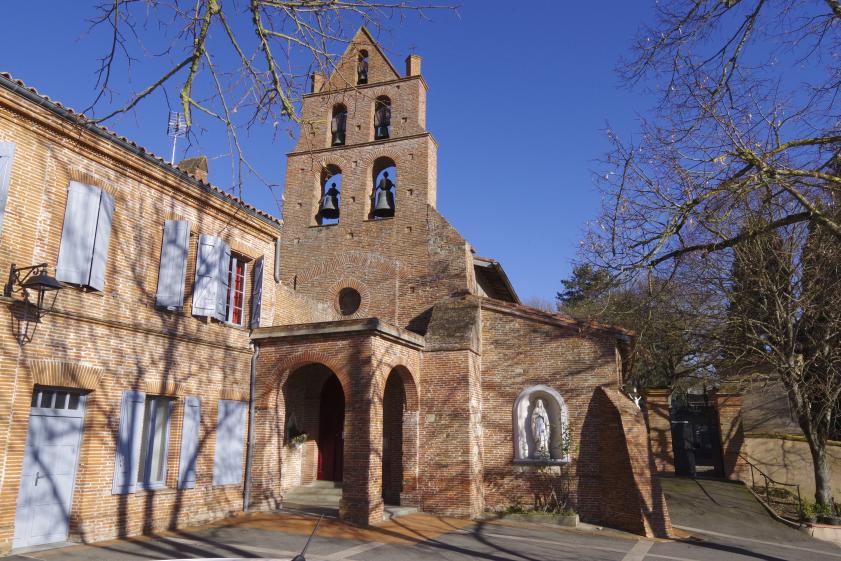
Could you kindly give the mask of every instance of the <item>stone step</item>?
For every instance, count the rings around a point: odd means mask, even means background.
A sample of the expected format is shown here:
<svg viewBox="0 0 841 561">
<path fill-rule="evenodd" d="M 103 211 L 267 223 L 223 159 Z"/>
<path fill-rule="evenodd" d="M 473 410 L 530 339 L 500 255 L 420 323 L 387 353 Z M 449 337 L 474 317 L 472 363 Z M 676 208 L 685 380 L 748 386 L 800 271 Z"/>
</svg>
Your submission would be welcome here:
<svg viewBox="0 0 841 561">
<path fill-rule="evenodd" d="M 296 493 L 288 493 L 284 496 L 284 500 L 302 504 L 315 503 L 333 503 L 338 504 L 341 499 L 341 495 L 320 495 Z"/>
<path fill-rule="evenodd" d="M 405 516 L 419 512 L 417 507 L 404 506 L 390 505 L 386 504 L 384 507 L 384 520 L 386 521 L 403 516 Z"/>
<path fill-rule="evenodd" d="M 301 486 L 298 488 L 333 488 L 342 489 L 342 482 L 338 481 L 326 481 L 318 480 L 313 482 L 306 485 Z"/>
</svg>

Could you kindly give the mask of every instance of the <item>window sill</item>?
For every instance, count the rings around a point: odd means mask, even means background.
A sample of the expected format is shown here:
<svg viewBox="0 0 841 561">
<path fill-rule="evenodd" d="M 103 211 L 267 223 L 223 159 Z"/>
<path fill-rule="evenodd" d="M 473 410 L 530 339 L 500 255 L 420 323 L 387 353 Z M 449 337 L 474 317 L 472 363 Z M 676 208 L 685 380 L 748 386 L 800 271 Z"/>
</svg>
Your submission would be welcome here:
<svg viewBox="0 0 841 561">
<path fill-rule="evenodd" d="M 566 465 L 572 462 L 571 458 L 566 458 L 562 459 L 551 459 L 547 460 L 533 459 L 513 459 L 513 465 L 528 466 L 549 466 Z"/>
<path fill-rule="evenodd" d="M 310 225 L 309 228 L 327 228 L 337 226 L 339 225 L 339 221 L 335 223 L 331 224 L 318 224 Z"/>
<path fill-rule="evenodd" d="M 151 492 L 157 494 L 167 494 L 165 493 L 160 493 L 163 491 L 169 491 L 173 493 L 177 491 L 169 487 L 164 483 L 155 483 L 153 484 L 138 484 L 137 491 L 142 491 Z"/>
<path fill-rule="evenodd" d="M 392 217 L 372 218 L 368 218 L 363 221 L 363 222 L 368 223 L 372 223 L 383 222 L 393 220 L 397 217 L 395 216 L 390 216 Z"/>
<path fill-rule="evenodd" d="M 234 483 L 216 483 L 214 482 L 212 486 L 215 489 L 225 488 L 236 487 L 242 487 L 242 481 Z"/>
</svg>

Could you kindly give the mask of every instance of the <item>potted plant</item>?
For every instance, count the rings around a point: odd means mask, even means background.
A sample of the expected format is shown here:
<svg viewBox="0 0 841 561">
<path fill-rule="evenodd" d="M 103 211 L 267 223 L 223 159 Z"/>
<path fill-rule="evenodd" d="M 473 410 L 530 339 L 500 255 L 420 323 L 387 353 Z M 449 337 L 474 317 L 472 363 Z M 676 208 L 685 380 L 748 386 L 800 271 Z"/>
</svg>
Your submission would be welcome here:
<svg viewBox="0 0 841 561">
<path fill-rule="evenodd" d="M 295 448 L 299 448 L 306 442 L 308 438 L 306 433 L 300 429 L 295 424 L 291 424 L 287 432 L 287 442 Z"/>
</svg>

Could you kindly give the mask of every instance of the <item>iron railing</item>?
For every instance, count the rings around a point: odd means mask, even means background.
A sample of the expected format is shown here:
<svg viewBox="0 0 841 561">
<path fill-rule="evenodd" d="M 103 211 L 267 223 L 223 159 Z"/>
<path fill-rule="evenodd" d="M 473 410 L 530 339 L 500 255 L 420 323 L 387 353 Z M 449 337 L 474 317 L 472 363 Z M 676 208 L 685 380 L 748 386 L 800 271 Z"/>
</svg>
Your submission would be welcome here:
<svg viewBox="0 0 841 561">
<path fill-rule="evenodd" d="M 775 480 L 766 474 L 758 467 L 741 454 L 738 456 L 751 468 L 751 487 L 753 491 L 759 495 L 760 491 L 766 502 L 773 510 L 788 518 L 792 517 L 788 508 L 794 506 L 796 511 L 792 514 L 794 519 L 799 522 L 801 517 L 801 509 L 802 503 L 800 485 L 781 482 Z M 796 497 L 797 501 L 796 505 L 792 505 L 792 503 L 783 499 L 788 496 L 794 496 L 791 489 L 796 490 Z M 757 473 L 762 478 L 763 486 L 757 486 Z"/>
</svg>

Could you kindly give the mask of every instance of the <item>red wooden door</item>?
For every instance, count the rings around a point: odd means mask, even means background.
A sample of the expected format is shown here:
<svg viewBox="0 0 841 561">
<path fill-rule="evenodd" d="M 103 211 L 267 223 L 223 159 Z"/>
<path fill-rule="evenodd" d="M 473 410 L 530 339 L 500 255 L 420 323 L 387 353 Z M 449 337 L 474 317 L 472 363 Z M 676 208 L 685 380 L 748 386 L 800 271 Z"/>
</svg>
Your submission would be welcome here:
<svg viewBox="0 0 841 561">
<path fill-rule="evenodd" d="M 320 408 L 319 439 L 318 480 L 342 481 L 343 475 L 343 431 L 345 406 L 344 401 L 344 396 L 341 384 L 336 377 L 332 376 L 325 383 L 321 391 Z"/>
</svg>

